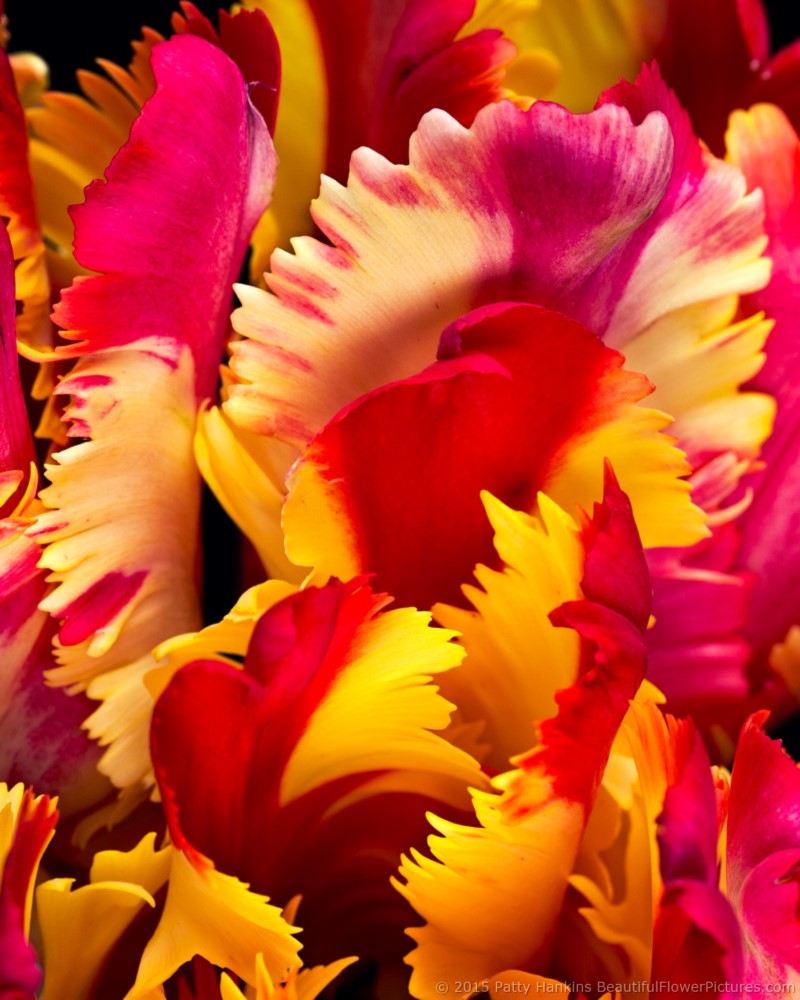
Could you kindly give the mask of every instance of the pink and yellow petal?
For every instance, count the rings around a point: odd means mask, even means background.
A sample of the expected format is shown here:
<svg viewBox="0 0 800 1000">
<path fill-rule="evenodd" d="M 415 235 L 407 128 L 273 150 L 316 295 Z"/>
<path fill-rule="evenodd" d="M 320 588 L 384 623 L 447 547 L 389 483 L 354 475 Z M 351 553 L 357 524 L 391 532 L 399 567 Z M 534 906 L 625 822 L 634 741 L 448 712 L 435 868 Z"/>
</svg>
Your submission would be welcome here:
<svg viewBox="0 0 800 1000">
<path fill-rule="evenodd" d="M 754 380 L 754 387 L 774 394 L 778 407 L 775 429 L 763 452 L 765 467 L 751 480 L 755 493 L 749 509 L 739 520 L 743 537 L 737 560 L 740 567 L 758 574 L 749 607 L 750 622 L 746 634 L 759 661 L 767 659 L 771 645 L 780 640 L 797 621 L 796 609 L 789 596 L 796 583 L 796 559 L 792 558 L 800 542 L 791 512 L 800 470 L 792 449 L 800 417 L 800 400 L 789 374 L 799 361 L 797 309 L 800 302 L 796 286 L 796 260 L 800 230 L 800 140 L 782 112 L 773 106 L 759 105 L 749 111 L 734 114 L 727 137 L 730 156 L 744 171 L 749 187 L 762 189 L 766 208 L 766 225 L 775 272 L 769 285 L 747 302 L 751 308 L 762 309 L 775 318 L 775 327 L 769 338 L 766 363 Z"/>
<path fill-rule="evenodd" d="M 559 289 L 570 288 L 573 302 L 587 262 L 635 226 L 631 202 L 640 216 L 656 206 L 666 180 L 660 154 L 672 142 L 665 124 L 654 119 L 635 129 L 624 112 L 610 107 L 580 120 L 553 106 L 536 105 L 527 114 L 507 103 L 485 109 L 468 132 L 443 113 L 433 111 L 423 119 L 412 143 L 410 167 L 394 166 L 366 149 L 354 154 L 348 188 L 326 181 L 314 210 L 315 220 L 334 245 L 333 249 L 306 238 L 295 243 L 295 256 L 276 253 L 269 285 L 276 295 L 242 288 L 243 307 L 234 314 L 234 326 L 248 339 L 233 346 L 232 369 L 242 384 L 232 386 L 226 409 L 236 424 L 303 444 L 343 406 L 375 387 L 413 374 L 434 360 L 441 329 L 474 306 L 509 297 L 551 305 Z M 551 207 L 547 231 L 537 213 L 537 202 L 546 190 Z M 574 191 L 583 188 L 582 203 L 595 209 L 576 218 Z M 529 194 L 524 223 L 516 209 L 520 190 Z M 567 238 L 576 249 L 568 255 L 558 248 Z M 601 162 L 596 152 L 602 133 L 606 155 Z M 523 151 L 536 148 L 536 158 Z M 335 335 L 336 353 L 329 349 Z"/>
<path fill-rule="evenodd" d="M 401 162 L 407 157 L 408 141 L 421 116 L 433 107 L 442 108 L 467 125 L 481 107 L 507 95 L 503 82 L 506 65 L 516 50 L 497 28 L 457 37 L 469 16 L 472 5 L 466 0 L 450 0 L 439 4 L 433 17 L 426 3 L 384 4 L 363 0 L 336 10 L 314 0 L 278 4 L 269 0 L 248 0 L 247 7 L 264 10 L 274 27 L 281 47 L 284 78 L 275 138 L 280 160 L 275 202 L 258 227 L 254 240 L 253 279 L 259 281 L 275 245 L 288 248 L 289 238 L 312 231 L 308 205 L 319 189 L 320 173 L 343 181 L 351 152 L 362 144 Z"/>
<path fill-rule="evenodd" d="M 53 665 L 50 649 L 54 629 L 38 606 L 48 590 L 41 570 L 37 566 L 40 548 L 24 534 L 41 510 L 35 498 L 39 477 L 33 464 L 34 450 L 19 373 L 14 322 L 14 269 L 10 242 L 4 231 L 0 236 L 2 262 L 0 316 L 0 381 L 2 388 L 0 407 L 0 645 L 3 667 L 0 679 L 0 771 L 7 781 L 20 781 L 62 798 L 62 808 L 68 812 L 85 807 L 106 793 L 105 783 L 93 774 L 96 755 L 79 727 L 89 710 L 85 698 L 71 698 L 46 686 L 43 672 Z"/>
<path fill-rule="evenodd" d="M 655 321 L 676 310 L 733 295 L 742 295 L 763 289 L 770 277 L 770 261 L 763 256 L 767 240 L 763 230 L 764 201 L 757 191 L 749 191 L 741 171 L 712 156 L 693 133 L 689 117 L 664 82 L 656 66 L 644 68 L 634 84 L 623 82 L 600 95 L 598 109 L 610 104 L 628 111 L 633 122 L 645 124 L 655 112 L 665 116 L 671 137 L 668 181 L 653 213 L 628 242 L 617 275 L 628 278 L 618 290 L 612 316 L 602 329 L 609 344 L 621 349 Z"/>
<path fill-rule="evenodd" d="M 198 403 L 215 389 L 217 367 L 227 335 L 229 284 L 238 272 L 251 229 L 263 208 L 275 161 L 263 121 L 249 102 L 240 72 L 218 47 L 186 35 L 159 46 L 153 56 L 157 89 L 132 128 L 131 138 L 107 170 L 107 180 L 92 185 L 85 204 L 75 211 L 77 260 L 100 274 L 76 282 L 64 295 L 55 316 L 71 343 L 58 350 L 81 359 L 58 390 L 73 397 L 67 412 L 72 434 L 90 438 L 59 453 L 43 501 L 50 508 L 33 533 L 46 547 L 42 560 L 58 584 L 45 606 L 64 622 L 59 636 L 61 669 L 54 676 L 62 683 L 83 684 L 97 673 L 134 662 L 171 634 L 191 631 L 199 624 L 194 576 L 199 483 L 191 446 Z M 203 128 L 184 114 L 188 91 L 196 101 L 202 87 Z M 165 496 L 183 501 L 170 523 L 163 518 Z M 120 531 L 118 496 L 125 493 L 129 528 Z M 182 282 L 192 277 L 193 295 L 189 297 L 170 276 L 176 268 Z M 171 157 L 164 151 L 164 135 L 182 155 Z M 204 223 L 198 226 L 197 198 L 204 204 Z M 175 227 L 185 235 L 176 245 Z M 148 441 L 161 442 L 155 453 Z"/>
<path fill-rule="evenodd" d="M 295 254 L 275 253 L 268 282 L 273 294 L 245 288 L 233 323 L 246 339 L 234 345 L 231 366 L 237 380 L 224 407 L 237 425 L 258 433 L 277 436 L 301 446 L 347 403 L 382 384 L 410 375 L 432 361 L 442 326 L 477 305 L 510 298 L 559 308 L 617 344 L 626 344 L 665 313 L 722 296 L 753 291 L 768 280 L 759 197 L 746 195 L 741 173 L 703 153 L 662 81 L 652 71 L 627 91 L 615 92 L 591 115 L 573 116 L 553 105 L 537 104 L 526 113 L 506 103 L 483 109 L 468 132 L 439 111 L 426 115 L 412 141 L 409 167 L 394 166 L 365 149 L 354 154 L 348 188 L 326 181 L 313 214 L 333 248 L 305 238 L 295 242 Z M 634 108 L 636 125 L 626 109 L 613 102 L 622 101 Z M 526 211 L 518 211 L 521 191 Z"/>
<path fill-rule="evenodd" d="M 764 346 L 773 324 L 758 314 L 736 321 L 737 297 L 727 297 L 678 310 L 653 324 L 625 346 L 626 362 L 631 369 L 646 372 L 656 388 L 649 403 L 665 412 L 678 415 L 672 428 L 694 469 L 719 452 L 732 451 L 741 458 L 754 460 L 771 432 L 775 413 L 775 402 L 770 394 L 739 390 L 761 370 L 765 357 Z"/>
<path fill-rule="evenodd" d="M 135 661 L 170 634 L 192 631 L 200 623 L 194 574 L 199 510 L 199 480 L 192 458 L 192 416 L 195 408 L 194 371 L 190 354 L 185 348 L 175 368 L 157 356 L 140 351 L 115 352 L 82 360 L 58 390 L 73 397 L 66 414 L 76 432 L 90 439 L 59 452 L 48 472 L 51 484 L 40 496 L 47 509 L 29 533 L 45 547 L 40 564 L 51 571 L 49 579 L 57 585 L 41 607 L 63 621 L 59 636 L 58 667 L 51 676 L 57 683 L 84 686 L 94 675 Z M 165 520 L 165 497 L 181 498 L 171 503 L 172 517 Z M 132 505 L 130 489 L 135 489 L 137 503 Z M 154 398 L 168 404 L 154 406 Z"/>
</svg>

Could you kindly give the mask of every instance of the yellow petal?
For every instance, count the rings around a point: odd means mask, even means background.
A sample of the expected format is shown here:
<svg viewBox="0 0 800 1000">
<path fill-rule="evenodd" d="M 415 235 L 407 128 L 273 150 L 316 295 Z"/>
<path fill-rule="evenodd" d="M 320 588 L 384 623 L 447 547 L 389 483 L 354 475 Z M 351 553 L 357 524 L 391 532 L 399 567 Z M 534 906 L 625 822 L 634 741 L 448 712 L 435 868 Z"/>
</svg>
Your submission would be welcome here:
<svg viewBox="0 0 800 1000">
<path fill-rule="evenodd" d="M 326 155 L 328 121 L 328 99 L 324 58 L 311 4 L 304 0 L 287 3 L 280 0 L 245 0 L 243 6 L 249 10 L 263 10 L 276 33 L 281 52 L 281 89 L 274 139 L 279 161 L 273 202 L 253 233 L 251 271 L 253 283 L 260 282 L 275 246 L 288 247 L 289 239 L 312 229 L 308 206 L 317 193 Z"/>
<path fill-rule="evenodd" d="M 191 459 L 194 405 L 194 374 L 190 354 L 185 348 L 175 369 L 155 355 L 139 351 L 122 351 L 81 359 L 61 388 L 72 392 L 74 402 L 66 414 L 92 439 L 59 452 L 47 472 L 52 483 L 40 496 L 48 510 L 30 533 L 46 546 L 39 564 L 52 571 L 48 579 L 57 585 L 41 605 L 44 610 L 67 620 L 60 633 L 59 666 L 50 674 L 53 682 L 83 687 L 96 674 L 137 661 L 168 635 L 193 631 L 199 620 L 195 579 L 195 553 L 199 508 L 199 477 Z M 99 595 L 107 596 L 113 586 L 121 595 L 99 610 Z M 132 468 L 137 470 L 135 503 L 128 493 Z"/>
<path fill-rule="evenodd" d="M 286 557 L 280 519 L 285 492 L 284 485 L 285 473 L 296 456 L 295 451 L 276 441 L 252 434 L 235 427 L 219 407 L 209 405 L 200 412 L 195 440 L 195 455 L 201 474 L 231 518 L 254 545 L 269 577 L 300 583 L 307 571 L 294 566 Z"/>
<path fill-rule="evenodd" d="M 126 853 L 114 851 L 101 852 L 95 858 L 90 875 L 90 884 L 74 889 L 74 879 L 60 878 L 43 883 L 37 890 L 37 912 L 44 948 L 46 972 L 42 1000 L 79 1000 L 88 995 L 94 980 L 113 948 L 144 906 L 155 906 L 154 895 L 168 879 L 171 849 L 155 850 L 155 834 L 149 834 L 131 851 Z"/>
<path fill-rule="evenodd" d="M 266 897 L 252 893 L 244 883 L 215 870 L 209 862 L 199 856 L 192 862 L 180 851 L 173 851 L 166 903 L 158 926 L 144 950 L 135 983 L 124 1000 L 139 1000 L 163 983 L 185 962 L 198 954 L 214 964 L 232 971 L 251 985 L 256 985 L 256 961 L 259 953 L 263 953 L 265 966 L 273 980 L 280 980 L 294 967 L 300 946 L 294 936 L 295 929 L 285 921 L 278 908 L 269 904 Z"/>
<path fill-rule="evenodd" d="M 445 741 L 437 732 L 447 728 L 453 706 L 438 694 L 438 688 L 430 683 L 431 677 L 457 667 L 463 656 L 462 650 L 451 642 L 454 632 L 428 627 L 430 615 L 405 608 L 388 611 L 367 620 L 359 629 L 344 666 L 311 717 L 288 762 L 281 784 L 280 797 L 284 804 L 321 785 L 349 774 L 396 769 L 402 773 L 393 790 L 431 791 L 430 780 L 419 781 L 419 774 L 431 775 L 440 791 L 450 786 L 446 799 L 463 801 L 465 786 L 483 783 L 478 765 L 467 753 Z"/>
<path fill-rule="evenodd" d="M 466 659 L 460 668 L 443 678 L 443 688 L 468 720 L 484 719 L 487 725 L 483 736 L 492 748 L 487 764 L 504 771 L 510 758 L 528 748 L 534 740 L 533 719 L 550 718 L 556 710 L 555 693 L 575 682 L 580 656 L 580 637 L 571 629 L 555 629 L 547 616 L 562 603 L 579 598 L 584 556 L 580 535 L 572 519 L 544 494 L 538 496 L 538 515 L 515 512 L 485 492 L 482 499 L 495 534 L 494 545 L 504 565 L 500 571 L 479 565 L 475 574 L 480 587 L 468 585 L 462 589 L 476 610 L 468 611 L 438 604 L 433 610 L 438 622 L 461 633 Z"/>
</svg>

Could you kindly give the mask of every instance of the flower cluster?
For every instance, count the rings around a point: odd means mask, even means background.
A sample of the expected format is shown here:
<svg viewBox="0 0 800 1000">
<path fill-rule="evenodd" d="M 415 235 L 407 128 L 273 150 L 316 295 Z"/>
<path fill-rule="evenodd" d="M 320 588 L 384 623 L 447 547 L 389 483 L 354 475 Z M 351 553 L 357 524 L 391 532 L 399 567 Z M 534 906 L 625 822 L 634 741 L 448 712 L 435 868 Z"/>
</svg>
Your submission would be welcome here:
<svg viewBox="0 0 800 1000">
<path fill-rule="evenodd" d="M 0 507 L 0 997 L 18 1000 L 292 1000 L 566 993 L 587 1000 L 636 992 L 790 992 L 800 985 L 800 771 L 772 733 L 798 710 L 800 676 L 800 42 L 773 55 L 760 0 L 346 0 L 249 0 L 213 20 L 184 0 L 167 38 L 146 28 L 129 64 L 78 75 L 83 95 L 53 93 L 37 56 L 0 53 Z M 233 566 L 240 582 L 221 621 L 203 611 L 203 577 Z M 237 552 L 216 545 L 200 499 L 210 490 L 237 536 Z"/>
</svg>

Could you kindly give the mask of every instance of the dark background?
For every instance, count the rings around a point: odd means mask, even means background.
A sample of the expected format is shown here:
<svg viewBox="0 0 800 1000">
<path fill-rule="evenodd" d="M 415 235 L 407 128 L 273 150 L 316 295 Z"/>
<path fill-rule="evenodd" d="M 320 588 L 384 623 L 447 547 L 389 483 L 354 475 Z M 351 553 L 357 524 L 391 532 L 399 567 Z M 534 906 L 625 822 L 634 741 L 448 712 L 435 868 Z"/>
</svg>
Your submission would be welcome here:
<svg viewBox="0 0 800 1000">
<path fill-rule="evenodd" d="M 112 5 L 94 0 L 56 0 L 46 8 L 37 0 L 7 0 L 5 5 L 12 37 L 11 50 L 30 49 L 39 53 L 51 66 L 53 85 L 59 89 L 73 89 L 75 68 L 91 68 L 96 57 L 104 57 L 125 65 L 130 57 L 130 41 L 137 37 L 142 26 L 147 25 L 165 34 L 169 31 L 170 15 L 177 6 L 177 0 L 127 0 Z M 766 4 L 772 25 L 773 49 L 777 49 L 800 36 L 800 4 L 795 0 L 772 0 Z M 212 20 L 220 4 L 211 0 L 195 0 L 196 6 Z"/>
</svg>

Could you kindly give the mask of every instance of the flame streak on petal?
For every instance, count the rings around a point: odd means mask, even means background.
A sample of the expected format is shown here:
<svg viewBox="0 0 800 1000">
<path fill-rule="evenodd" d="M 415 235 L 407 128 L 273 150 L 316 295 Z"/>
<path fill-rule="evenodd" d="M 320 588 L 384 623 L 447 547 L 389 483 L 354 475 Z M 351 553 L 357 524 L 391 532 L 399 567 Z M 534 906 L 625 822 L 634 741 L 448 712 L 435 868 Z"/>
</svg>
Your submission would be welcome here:
<svg viewBox="0 0 800 1000">
<path fill-rule="evenodd" d="M 475 611 L 437 604 L 433 609 L 437 622 L 460 633 L 467 656 L 460 668 L 443 678 L 443 690 L 468 720 L 485 720 L 486 728 L 482 736 L 491 748 L 486 764 L 503 771 L 509 758 L 530 746 L 534 719 L 550 717 L 556 710 L 555 693 L 576 680 L 580 642 L 573 630 L 552 628 L 548 615 L 563 602 L 580 599 L 584 557 L 579 531 L 573 520 L 544 494 L 538 494 L 538 515 L 518 514 L 487 493 L 481 497 L 494 533 L 494 546 L 504 565 L 499 571 L 480 564 L 474 572 L 479 586 L 465 585 L 463 589 Z"/>
<path fill-rule="evenodd" d="M 313 836 L 314 825 L 306 814 L 320 816 L 384 771 L 398 773 L 391 791 L 433 795 L 440 791 L 447 800 L 481 780 L 477 763 L 435 733 L 449 724 L 451 707 L 429 682 L 431 675 L 453 668 L 463 655 L 445 630 L 427 628 L 429 616 L 406 609 L 376 614 L 386 601 L 357 582 L 303 590 L 274 605 L 261 616 L 252 637 L 243 670 L 212 660 L 195 661 L 176 673 L 156 705 L 152 733 L 153 757 L 175 844 L 197 848 L 222 870 L 262 885 L 273 884 L 283 842 L 287 857 Z M 204 796 L 197 796 L 194 777 L 200 767 L 205 773 Z M 204 806 L 208 794 L 228 805 L 211 813 Z M 297 815 L 298 830 L 281 816 Z M 210 720 L 198 730 L 196 720 Z M 259 788 L 256 800 L 249 790 Z"/>
<path fill-rule="evenodd" d="M 90 440 L 62 451 L 48 471 L 52 485 L 42 492 L 41 499 L 51 512 L 43 514 L 29 534 L 47 546 L 39 563 L 52 571 L 49 579 L 58 584 L 42 603 L 42 608 L 64 621 L 57 653 L 60 665 L 50 674 L 59 684 L 84 685 L 94 676 L 138 659 L 171 633 L 193 631 L 199 620 L 194 576 L 200 484 L 192 460 L 192 417 L 195 405 L 193 368 L 189 352 L 185 350 L 176 369 L 144 352 L 128 351 L 85 359 L 58 388 L 74 397 L 66 417 L 76 416 Z M 78 380 L 99 372 L 114 379 L 110 385 L 79 386 Z M 90 597 L 117 582 L 115 598 L 94 603 Z M 165 516 L 165 498 L 172 497 L 171 516 Z"/>
<path fill-rule="evenodd" d="M 151 791 L 155 783 L 149 751 L 150 725 L 154 704 L 176 672 L 185 664 L 205 657 L 224 659 L 228 656 L 244 656 L 257 618 L 268 608 L 296 590 L 292 585 L 279 581 L 269 581 L 245 593 L 222 622 L 213 624 L 198 632 L 173 637 L 156 647 L 152 653 L 122 667 L 104 672 L 90 681 L 87 690 L 88 696 L 103 702 L 86 720 L 85 726 L 91 738 L 108 748 L 99 764 L 101 772 L 112 776 L 119 787 L 138 787 Z"/>
</svg>

